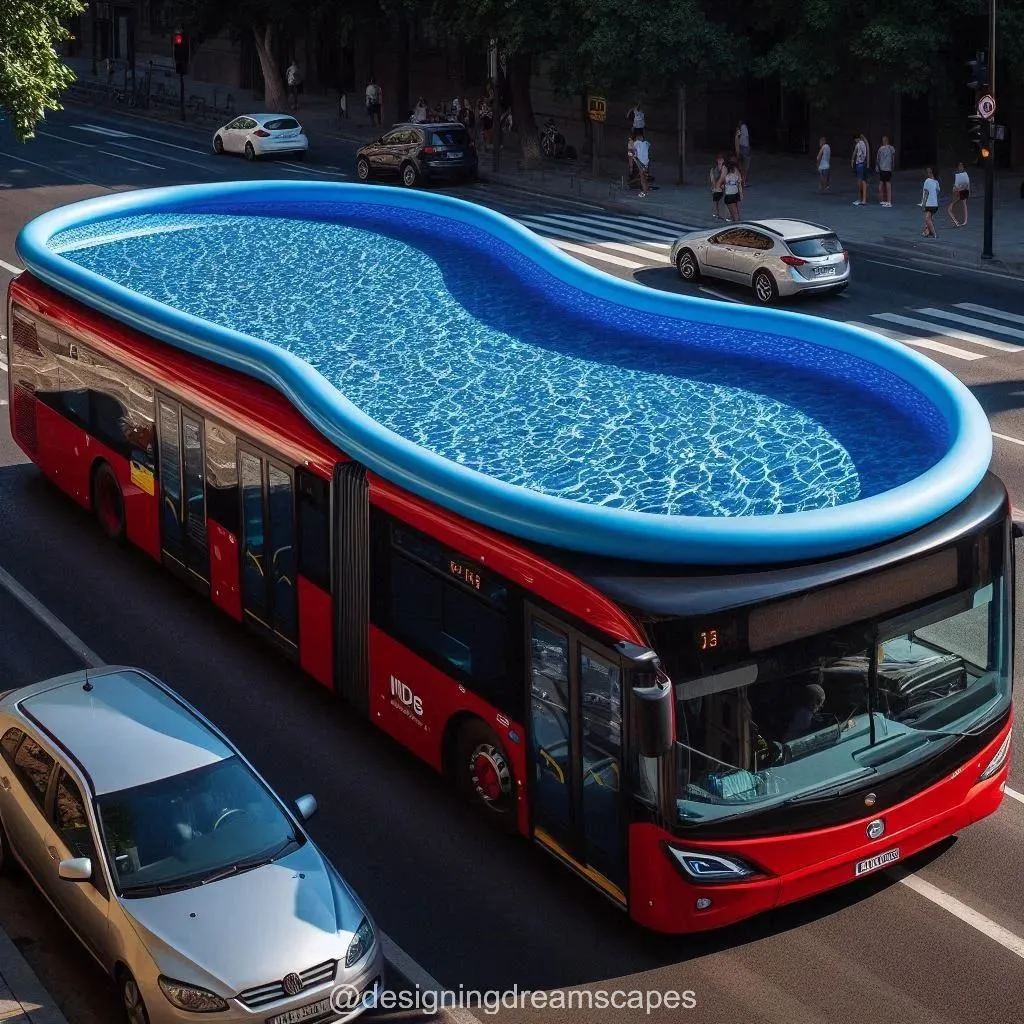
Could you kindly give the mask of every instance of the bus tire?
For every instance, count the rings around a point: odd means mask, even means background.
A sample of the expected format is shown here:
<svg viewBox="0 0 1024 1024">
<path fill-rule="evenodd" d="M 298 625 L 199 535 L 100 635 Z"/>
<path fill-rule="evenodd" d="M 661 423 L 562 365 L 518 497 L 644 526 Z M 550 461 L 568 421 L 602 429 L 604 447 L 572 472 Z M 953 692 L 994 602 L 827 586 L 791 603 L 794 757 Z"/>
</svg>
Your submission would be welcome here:
<svg viewBox="0 0 1024 1024">
<path fill-rule="evenodd" d="M 92 484 L 92 504 L 100 528 L 107 537 L 119 543 L 124 539 L 126 527 L 124 501 L 121 487 L 111 466 L 106 461 L 100 461 L 94 469 Z"/>
<path fill-rule="evenodd" d="M 457 736 L 454 751 L 454 768 L 457 784 L 468 800 L 499 828 L 509 832 L 517 830 L 516 784 L 511 764 L 497 735 L 488 725 L 479 719 L 473 718 L 464 723 Z"/>
</svg>

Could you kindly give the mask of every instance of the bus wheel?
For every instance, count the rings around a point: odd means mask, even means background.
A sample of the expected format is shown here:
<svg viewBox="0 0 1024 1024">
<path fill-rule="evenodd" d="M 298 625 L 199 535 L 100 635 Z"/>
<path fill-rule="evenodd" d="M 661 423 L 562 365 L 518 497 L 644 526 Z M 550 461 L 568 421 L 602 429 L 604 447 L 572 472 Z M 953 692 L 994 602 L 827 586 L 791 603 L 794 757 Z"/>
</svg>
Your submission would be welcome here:
<svg viewBox="0 0 1024 1024">
<path fill-rule="evenodd" d="M 125 533 L 125 516 L 123 496 L 120 485 L 112 468 L 107 462 L 100 462 L 94 472 L 92 493 L 93 505 L 100 527 L 106 536 L 116 541 L 121 541 Z"/>
<path fill-rule="evenodd" d="M 460 788 L 470 800 L 500 827 L 509 831 L 516 831 L 516 789 L 512 768 L 497 736 L 489 726 L 477 719 L 465 724 L 459 733 L 455 754 L 456 777 Z"/>
</svg>

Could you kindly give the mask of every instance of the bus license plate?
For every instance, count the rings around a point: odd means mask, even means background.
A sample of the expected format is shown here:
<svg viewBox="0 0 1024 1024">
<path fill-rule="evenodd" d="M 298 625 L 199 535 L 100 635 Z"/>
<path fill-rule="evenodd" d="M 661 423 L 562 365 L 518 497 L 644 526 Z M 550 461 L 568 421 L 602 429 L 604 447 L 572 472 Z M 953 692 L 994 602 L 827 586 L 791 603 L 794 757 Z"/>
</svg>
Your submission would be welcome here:
<svg viewBox="0 0 1024 1024">
<path fill-rule="evenodd" d="M 310 1004 L 295 1008 L 289 1011 L 267 1019 L 265 1024 L 299 1024 L 299 1022 L 315 1021 L 330 1014 L 332 1010 L 332 1003 L 329 997 Z"/>
<path fill-rule="evenodd" d="M 855 878 L 879 869 L 897 861 L 900 859 L 900 848 L 894 848 L 870 858 L 857 862 L 855 866 Z"/>
</svg>

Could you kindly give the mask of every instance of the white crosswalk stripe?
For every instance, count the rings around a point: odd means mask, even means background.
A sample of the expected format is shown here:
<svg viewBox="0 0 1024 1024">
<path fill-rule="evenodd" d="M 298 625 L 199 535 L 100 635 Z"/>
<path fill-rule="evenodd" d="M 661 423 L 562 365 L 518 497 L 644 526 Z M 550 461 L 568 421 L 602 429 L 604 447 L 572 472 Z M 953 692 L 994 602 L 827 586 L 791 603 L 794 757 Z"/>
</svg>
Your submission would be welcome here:
<svg viewBox="0 0 1024 1024">
<path fill-rule="evenodd" d="M 914 347 L 942 353 L 953 358 L 970 361 L 986 358 L 980 353 L 972 352 L 942 343 L 929 338 L 920 338 L 890 329 L 871 324 L 853 321 L 847 321 L 848 325 L 869 331 Z"/>
<path fill-rule="evenodd" d="M 993 351 L 1011 354 L 1024 352 L 1024 331 L 1009 327 L 998 320 L 1024 323 L 1024 316 L 996 308 L 970 303 L 957 303 L 952 310 L 936 307 L 923 307 L 905 312 L 884 311 L 870 315 L 870 320 L 891 324 L 917 332 L 898 331 L 877 322 L 868 323 L 850 322 L 854 326 L 870 330 L 907 345 L 940 353 L 955 359 L 972 361 L 983 358 Z M 1021 343 L 1015 344 L 989 335 L 994 334 L 1021 338 Z M 960 324 L 971 327 L 976 331 L 967 331 L 953 325 Z M 976 315 L 966 316 L 954 310 L 964 310 Z M 965 347 L 950 344 L 951 341 L 963 342 Z"/>
</svg>

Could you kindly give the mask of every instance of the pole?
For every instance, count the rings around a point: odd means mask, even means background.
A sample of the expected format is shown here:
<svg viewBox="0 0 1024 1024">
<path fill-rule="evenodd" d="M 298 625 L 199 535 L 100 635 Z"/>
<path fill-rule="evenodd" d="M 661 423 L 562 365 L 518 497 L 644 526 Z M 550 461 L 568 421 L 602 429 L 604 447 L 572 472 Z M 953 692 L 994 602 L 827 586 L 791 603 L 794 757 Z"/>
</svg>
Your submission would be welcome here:
<svg viewBox="0 0 1024 1024">
<path fill-rule="evenodd" d="M 985 187 L 983 229 L 983 246 L 981 259 L 993 259 L 993 230 L 995 175 L 995 160 L 994 117 L 986 122 L 989 139 L 985 140 L 989 149 L 989 154 L 985 166 Z M 989 53 L 988 57 L 989 77 L 989 88 L 991 95 L 995 96 L 995 55 L 996 33 L 996 0 L 989 0 Z"/>
<path fill-rule="evenodd" d="M 677 93 L 677 128 L 678 158 L 678 179 L 677 183 L 681 185 L 685 184 L 686 173 L 685 169 L 686 159 L 686 85 L 679 85 Z"/>
<path fill-rule="evenodd" d="M 493 131 L 492 169 L 494 173 L 500 173 L 502 141 L 502 116 L 501 93 L 499 75 L 497 68 L 497 56 L 495 56 L 495 74 L 493 80 L 493 99 L 491 107 Z"/>
<path fill-rule="evenodd" d="M 186 119 L 185 110 L 185 97 L 184 74 L 179 74 L 179 92 L 180 118 L 183 123 Z"/>
</svg>

